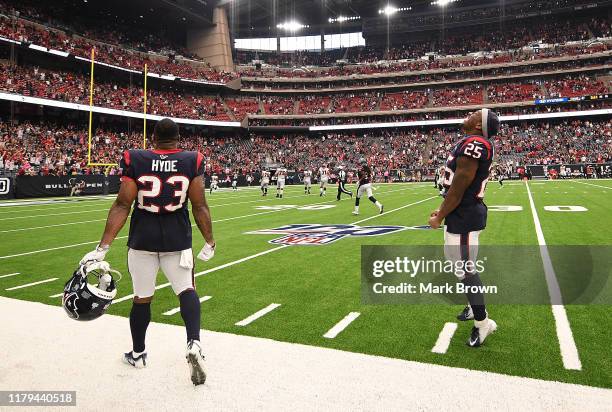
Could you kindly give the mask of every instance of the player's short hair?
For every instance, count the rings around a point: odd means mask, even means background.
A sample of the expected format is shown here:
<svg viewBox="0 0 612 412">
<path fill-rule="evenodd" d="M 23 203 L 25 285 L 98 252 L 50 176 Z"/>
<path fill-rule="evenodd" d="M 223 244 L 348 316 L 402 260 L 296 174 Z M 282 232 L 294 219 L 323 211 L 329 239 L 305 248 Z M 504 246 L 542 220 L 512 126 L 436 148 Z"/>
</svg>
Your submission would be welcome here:
<svg viewBox="0 0 612 412">
<path fill-rule="evenodd" d="M 179 129 L 177 124 L 172 120 L 168 118 L 164 118 L 158 122 L 155 126 L 154 131 L 154 137 L 156 141 L 161 142 L 168 142 L 175 141 L 179 139 Z"/>
</svg>

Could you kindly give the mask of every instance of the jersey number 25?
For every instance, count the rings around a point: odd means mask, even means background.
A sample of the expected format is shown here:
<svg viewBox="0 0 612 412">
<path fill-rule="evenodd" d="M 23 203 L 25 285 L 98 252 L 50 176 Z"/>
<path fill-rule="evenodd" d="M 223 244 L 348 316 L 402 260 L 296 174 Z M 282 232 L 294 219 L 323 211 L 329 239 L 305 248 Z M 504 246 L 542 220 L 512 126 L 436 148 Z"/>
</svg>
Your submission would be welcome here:
<svg viewBox="0 0 612 412">
<path fill-rule="evenodd" d="M 481 157 L 482 155 L 482 148 L 481 146 L 477 146 L 473 143 L 469 143 L 464 150 L 464 154 L 467 156 L 472 157 L 477 159 Z"/>
</svg>

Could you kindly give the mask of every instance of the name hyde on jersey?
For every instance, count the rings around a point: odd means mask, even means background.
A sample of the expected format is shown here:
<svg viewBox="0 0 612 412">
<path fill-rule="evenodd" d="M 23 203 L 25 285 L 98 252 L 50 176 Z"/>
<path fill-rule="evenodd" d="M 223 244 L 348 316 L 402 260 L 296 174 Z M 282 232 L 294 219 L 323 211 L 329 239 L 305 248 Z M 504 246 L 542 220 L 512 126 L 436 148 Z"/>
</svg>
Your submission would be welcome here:
<svg viewBox="0 0 612 412">
<path fill-rule="evenodd" d="M 152 162 L 151 170 L 154 172 L 176 172 L 177 170 L 177 160 L 165 160 L 153 159 Z"/>
</svg>

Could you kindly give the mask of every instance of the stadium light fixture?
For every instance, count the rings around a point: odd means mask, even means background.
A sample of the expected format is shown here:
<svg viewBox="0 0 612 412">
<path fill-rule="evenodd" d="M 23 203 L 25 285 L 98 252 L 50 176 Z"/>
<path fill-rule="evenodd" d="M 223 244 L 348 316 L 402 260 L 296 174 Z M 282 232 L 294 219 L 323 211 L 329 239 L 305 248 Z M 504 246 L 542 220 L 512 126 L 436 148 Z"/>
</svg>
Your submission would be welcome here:
<svg viewBox="0 0 612 412">
<path fill-rule="evenodd" d="M 384 8 L 379 10 L 379 14 L 384 14 L 389 16 L 395 14 L 398 10 L 398 9 L 390 5 L 388 5 Z"/>
<path fill-rule="evenodd" d="M 335 18 L 329 18 L 328 21 L 330 23 L 337 23 L 335 22 L 342 23 L 348 21 L 352 21 L 359 20 L 362 18 L 359 16 L 343 16 L 341 15 Z"/>
<path fill-rule="evenodd" d="M 437 5 L 441 7 L 444 7 L 451 3 L 458 1 L 459 0 L 436 0 L 431 2 L 432 5 Z"/>
<path fill-rule="evenodd" d="M 398 12 L 407 11 L 413 10 L 412 9 L 412 7 L 405 7 L 397 8 L 393 6 L 389 5 L 388 4 L 385 8 L 377 10 L 379 14 L 383 14 L 389 16 L 394 14 Z"/>
<path fill-rule="evenodd" d="M 287 22 L 278 24 L 276 27 L 280 29 L 283 29 L 288 31 L 293 32 L 297 31 L 303 28 L 307 28 L 311 27 L 308 25 L 304 25 L 296 21 L 289 21 Z"/>
</svg>

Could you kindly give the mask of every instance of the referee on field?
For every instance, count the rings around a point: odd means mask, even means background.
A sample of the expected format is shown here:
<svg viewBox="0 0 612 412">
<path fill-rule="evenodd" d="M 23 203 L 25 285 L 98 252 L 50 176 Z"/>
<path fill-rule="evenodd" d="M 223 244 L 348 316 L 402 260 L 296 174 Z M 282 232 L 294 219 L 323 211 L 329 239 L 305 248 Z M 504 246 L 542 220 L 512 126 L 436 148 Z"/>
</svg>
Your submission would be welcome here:
<svg viewBox="0 0 612 412">
<path fill-rule="evenodd" d="M 337 174 L 338 180 L 338 184 L 337 201 L 340 201 L 341 195 L 343 193 L 349 195 L 352 199 L 353 193 L 347 190 L 346 190 L 345 186 L 347 182 L 347 174 L 343 167 L 344 166 L 339 166 L 339 169 Z"/>
</svg>

